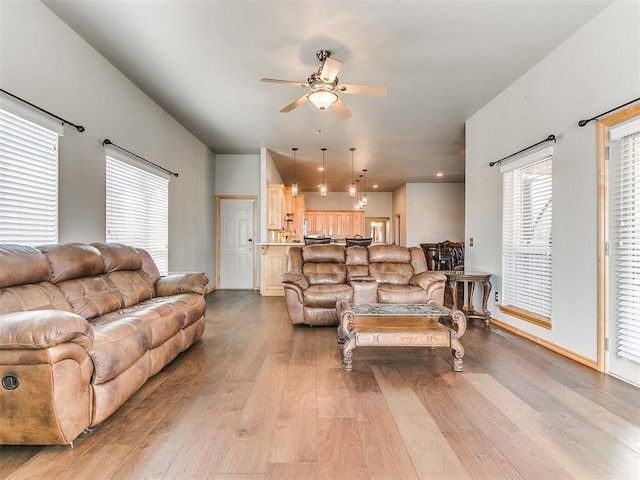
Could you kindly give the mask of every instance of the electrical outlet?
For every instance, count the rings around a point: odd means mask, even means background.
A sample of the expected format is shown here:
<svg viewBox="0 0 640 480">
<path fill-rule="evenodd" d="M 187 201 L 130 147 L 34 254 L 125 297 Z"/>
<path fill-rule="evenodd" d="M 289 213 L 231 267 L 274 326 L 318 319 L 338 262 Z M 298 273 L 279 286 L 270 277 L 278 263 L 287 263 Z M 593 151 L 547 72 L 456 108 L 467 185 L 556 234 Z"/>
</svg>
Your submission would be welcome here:
<svg viewBox="0 0 640 480">
<path fill-rule="evenodd" d="M 469 239 L 469 246 L 472 247 L 473 247 L 474 243 L 474 239 L 475 238 L 471 237 Z"/>
<path fill-rule="evenodd" d="M 496 302 L 498 302 L 498 292 L 495 292 L 494 297 Z"/>
</svg>

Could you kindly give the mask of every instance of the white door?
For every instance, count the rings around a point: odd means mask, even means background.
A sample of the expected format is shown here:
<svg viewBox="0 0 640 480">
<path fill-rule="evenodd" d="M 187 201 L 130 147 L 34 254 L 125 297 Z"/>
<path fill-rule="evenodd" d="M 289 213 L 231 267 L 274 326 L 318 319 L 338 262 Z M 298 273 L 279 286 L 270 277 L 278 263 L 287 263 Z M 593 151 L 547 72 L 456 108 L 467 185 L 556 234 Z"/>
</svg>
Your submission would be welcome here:
<svg viewBox="0 0 640 480">
<path fill-rule="evenodd" d="M 619 127 L 610 127 L 608 186 L 609 196 L 608 215 L 609 219 L 608 304 L 609 332 L 608 371 L 612 374 L 631 382 L 640 385 L 640 181 L 640 117 L 634 122 L 628 122 Z"/>
<path fill-rule="evenodd" d="M 219 230 L 220 236 L 220 267 L 219 271 L 220 277 L 220 289 L 253 289 L 254 267 L 253 210 L 255 202 L 251 199 L 220 199 L 220 206 Z"/>
</svg>

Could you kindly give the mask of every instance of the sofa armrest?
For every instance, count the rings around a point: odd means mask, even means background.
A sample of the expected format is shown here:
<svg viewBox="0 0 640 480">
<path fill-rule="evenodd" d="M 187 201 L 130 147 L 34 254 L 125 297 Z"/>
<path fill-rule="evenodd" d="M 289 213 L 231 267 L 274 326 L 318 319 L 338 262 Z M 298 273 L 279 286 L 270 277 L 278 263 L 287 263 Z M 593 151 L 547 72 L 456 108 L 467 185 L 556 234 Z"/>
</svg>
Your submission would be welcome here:
<svg viewBox="0 0 640 480">
<path fill-rule="evenodd" d="M 411 277 L 409 284 L 413 285 L 418 286 L 427 291 L 431 289 L 434 284 L 441 283 L 443 288 L 447 277 L 443 273 L 435 271 L 425 271 Z"/>
<path fill-rule="evenodd" d="M 159 278 L 156 284 L 156 295 L 160 297 L 175 295 L 185 293 L 196 293 L 206 295 L 206 286 L 209 280 L 206 274 L 197 272 L 185 272 L 187 273 L 173 274 Z"/>
<path fill-rule="evenodd" d="M 309 286 L 309 282 L 307 278 L 304 274 L 297 272 L 285 272 L 281 277 L 281 283 L 288 283 L 292 284 L 296 286 L 302 290 L 306 290 Z"/>
<path fill-rule="evenodd" d="M 86 350 L 92 346 L 94 336 L 92 326 L 82 317 L 74 313 L 58 310 L 37 310 L 33 311 L 22 311 L 4 314 L 0 315 L 0 350 L 33 350 L 46 349 L 64 343 L 77 343 Z"/>
</svg>

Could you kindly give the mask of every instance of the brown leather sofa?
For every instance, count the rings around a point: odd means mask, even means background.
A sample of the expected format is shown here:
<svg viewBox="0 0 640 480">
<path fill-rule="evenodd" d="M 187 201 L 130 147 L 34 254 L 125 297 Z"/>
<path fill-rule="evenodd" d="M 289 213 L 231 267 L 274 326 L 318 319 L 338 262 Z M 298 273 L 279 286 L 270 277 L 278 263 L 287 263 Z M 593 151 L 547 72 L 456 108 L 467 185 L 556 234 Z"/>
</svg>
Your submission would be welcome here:
<svg viewBox="0 0 640 480">
<path fill-rule="evenodd" d="M 69 444 L 86 429 L 105 420 L 152 376 L 203 335 L 205 325 L 205 298 L 207 279 L 204 273 L 188 273 L 161 277 L 151 257 L 143 250 L 117 244 L 76 244 L 45 245 L 37 248 L 13 245 L 0 245 L 0 414 L 0 444 Z"/>
<path fill-rule="evenodd" d="M 312 325 L 338 325 L 336 302 L 343 298 L 352 303 L 395 303 L 422 304 L 432 300 L 443 303 L 446 276 L 439 272 L 428 271 L 422 248 L 392 245 L 348 246 L 332 244 L 291 247 L 288 254 L 288 271 L 282 275 L 287 310 L 292 323 Z"/>
</svg>

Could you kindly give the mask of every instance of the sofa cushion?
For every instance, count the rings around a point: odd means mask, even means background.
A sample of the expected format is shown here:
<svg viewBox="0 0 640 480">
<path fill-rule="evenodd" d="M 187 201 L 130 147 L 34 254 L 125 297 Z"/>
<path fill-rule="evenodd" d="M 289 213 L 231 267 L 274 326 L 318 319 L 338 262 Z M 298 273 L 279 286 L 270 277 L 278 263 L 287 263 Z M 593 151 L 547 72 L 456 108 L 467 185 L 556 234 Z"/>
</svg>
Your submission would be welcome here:
<svg viewBox="0 0 640 480">
<path fill-rule="evenodd" d="M 408 248 L 397 245 L 388 245 L 372 245 L 368 247 L 369 261 L 371 263 L 383 263 L 387 262 L 392 263 L 411 263 L 411 254 Z"/>
<path fill-rule="evenodd" d="M 405 304 L 422 304 L 427 303 L 427 292 L 423 289 L 417 286 L 411 285 L 378 284 L 378 303 Z"/>
<path fill-rule="evenodd" d="M 141 269 L 136 271 L 113 271 L 107 274 L 107 276 L 121 294 L 123 301 L 123 306 L 126 307 L 132 306 L 151 298 L 155 295 L 155 290 L 154 285 L 150 277 Z"/>
<path fill-rule="evenodd" d="M 137 305 L 100 316 L 90 322 L 95 325 L 101 325 L 108 324 L 123 318 L 139 318 L 148 324 L 150 331 L 150 347 L 155 348 L 168 340 L 179 332 L 182 327 L 184 321 L 185 315 L 175 304 L 165 301 L 166 302 L 147 303 L 143 305 Z"/>
<path fill-rule="evenodd" d="M 307 278 L 310 285 L 327 284 L 340 284 L 346 282 L 346 267 L 344 263 L 305 263 L 303 267 L 303 273 Z"/>
<path fill-rule="evenodd" d="M 51 269 L 46 257 L 38 250 L 32 247 L 6 244 L 7 245 L 0 245 L 0 288 L 10 287 L 11 286 L 37 283 L 49 281 L 51 276 Z"/>
<path fill-rule="evenodd" d="M 73 312 L 72 307 L 60 290 L 48 282 L 41 282 L 41 283 L 16 286 L 8 288 L 0 289 L 0 313 L 7 313 L 20 311 L 41 310 L 61 310 L 69 312 Z"/>
<path fill-rule="evenodd" d="M 410 280 L 414 273 L 413 269 L 410 263 L 372 263 L 369 267 L 370 275 L 375 278 L 377 282 L 383 284 L 404 285 L 408 285 Z"/>
<path fill-rule="evenodd" d="M 206 301 L 203 294 L 189 293 L 175 295 L 170 297 L 158 297 L 150 299 L 134 307 L 135 308 L 147 308 L 148 305 L 161 305 L 170 307 L 181 314 L 182 328 L 185 328 L 191 325 L 201 318 L 205 314 L 206 306 Z"/>
<path fill-rule="evenodd" d="M 66 244 L 57 244 L 37 247 L 46 257 L 51 267 L 52 275 L 50 280 L 53 284 L 67 280 L 98 275 L 104 273 L 104 262 L 99 250 L 90 245 L 77 243 L 70 243 Z"/>
<path fill-rule="evenodd" d="M 306 307 L 335 308 L 337 301 L 343 298 L 350 302 L 353 300 L 353 290 L 348 284 L 320 284 L 318 285 L 311 285 L 308 289 L 303 292 L 305 308 Z"/>
<path fill-rule="evenodd" d="M 347 274 L 347 280 L 350 281 L 354 278 L 365 277 L 369 277 L 369 271 L 368 248 L 361 246 L 354 246 L 345 248 L 345 253 L 346 259 L 345 259 Z"/>
<path fill-rule="evenodd" d="M 302 247 L 302 258 L 304 263 L 345 263 L 345 246 L 334 244 L 327 244 L 325 245 L 311 245 Z"/>
<path fill-rule="evenodd" d="M 78 314 L 86 319 L 90 319 L 120 309 L 125 305 L 122 296 L 117 288 L 106 274 L 101 276 L 79 278 L 62 282 L 57 285 L 69 302 L 73 308 L 74 313 Z"/>
<path fill-rule="evenodd" d="M 107 244 L 103 243 L 93 243 L 92 246 L 99 250 L 102 256 L 105 267 L 104 273 L 108 273 L 114 271 L 133 271 L 142 269 L 142 259 L 137 250 L 133 247 L 126 245 L 114 243 Z"/>
<path fill-rule="evenodd" d="M 94 377 L 92 379 L 92 384 L 101 384 L 113 379 L 136 363 L 149 350 L 151 343 L 151 332 L 149 326 L 142 318 L 124 315 L 120 318 L 112 319 L 105 323 L 98 321 L 94 323 L 94 344 L 87 352 L 92 359 L 95 367 Z"/>
</svg>

